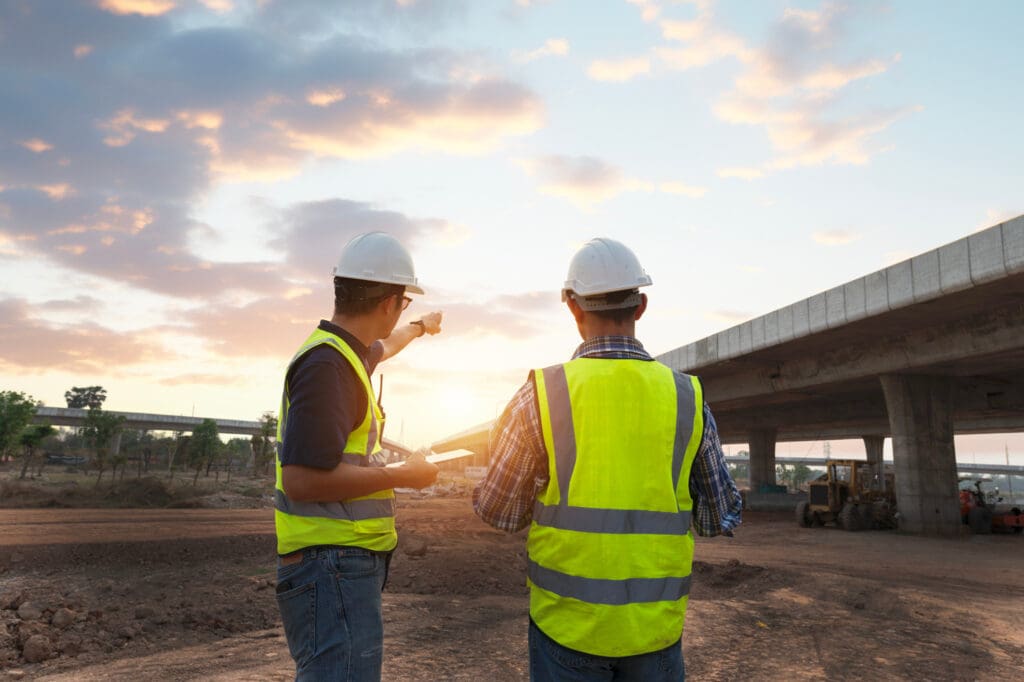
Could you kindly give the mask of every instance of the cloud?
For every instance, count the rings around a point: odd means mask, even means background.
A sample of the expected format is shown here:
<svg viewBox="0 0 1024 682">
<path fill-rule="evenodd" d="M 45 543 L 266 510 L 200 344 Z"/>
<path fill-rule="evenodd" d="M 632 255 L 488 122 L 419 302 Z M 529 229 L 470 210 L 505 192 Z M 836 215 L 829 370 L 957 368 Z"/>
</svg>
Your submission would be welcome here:
<svg viewBox="0 0 1024 682">
<path fill-rule="evenodd" d="M 883 253 L 883 262 L 886 267 L 908 260 L 918 254 L 917 252 L 909 250 L 898 250 Z"/>
<path fill-rule="evenodd" d="M 86 295 L 80 295 L 72 299 L 46 301 L 35 305 L 38 309 L 50 312 L 63 313 L 93 313 L 102 309 L 103 305 L 101 299 Z"/>
<path fill-rule="evenodd" d="M 142 364 L 159 356 L 166 357 L 166 352 L 145 335 L 116 332 L 92 323 L 80 323 L 66 327 L 42 322 L 31 317 L 29 304 L 23 299 L 8 298 L 0 300 L 0 365 L 24 370 L 47 371 L 61 370 L 79 372 L 109 371 L 115 359 L 118 367 Z"/>
<path fill-rule="evenodd" d="M 543 113 L 539 98 L 527 88 L 492 72 L 492 67 L 465 69 L 480 57 L 445 49 L 386 46 L 363 37 L 365 27 L 431 15 L 430 22 L 443 21 L 459 4 L 427 0 L 405 8 L 391 2 L 327 4 L 308 0 L 260 5 L 207 24 L 187 19 L 204 9 L 190 2 L 187 14 L 171 10 L 174 3 L 66 3 L 55 13 L 29 2 L 0 4 L 0 61 L 5 67 L 0 74 L 0 248 L 5 255 L 44 259 L 55 265 L 183 299 L 228 297 L 243 291 L 259 297 L 289 287 L 283 277 L 312 277 L 312 247 L 285 248 L 286 269 L 277 262 L 219 263 L 191 250 L 191 234 L 219 230 L 194 219 L 195 208 L 220 181 L 276 178 L 298 171 L 308 159 L 320 157 L 364 158 L 412 149 L 471 154 L 538 127 Z M 455 236 L 454 228 L 439 220 L 433 227 L 417 224 L 408 229 Z M 292 229 L 313 229 L 299 217 L 277 216 Z M 283 34 L 285 25 L 306 29 L 303 41 Z"/>
<path fill-rule="evenodd" d="M 619 169 L 599 159 L 587 156 L 577 157 L 550 155 L 520 162 L 529 174 L 539 176 L 542 182 L 541 191 L 549 195 L 564 197 L 581 204 L 588 204 L 603 201 L 616 195 L 623 191 L 626 180 Z"/>
<path fill-rule="evenodd" d="M 588 156 L 551 155 L 518 161 L 519 165 L 529 174 L 540 179 L 542 193 L 568 199 L 583 208 L 612 198 L 624 192 L 651 192 L 658 191 L 668 194 L 699 198 L 705 194 L 708 189 L 676 181 L 655 182 L 627 177 L 622 170 L 603 160 Z"/>
<path fill-rule="evenodd" d="M 41 153 L 53 149 L 52 145 L 38 138 L 32 138 L 32 139 L 21 142 L 21 146 L 35 153 Z"/>
<path fill-rule="evenodd" d="M 279 211 L 271 219 L 276 236 L 269 245 L 282 253 L 290 275 L 309 281 L 326 281 L 341 250 L 350 239 L 360 233 L 379 230 L 391 234 L 412 249 L 417 241 L 431 242 L 438 238 L 446 238 L 452 235 L 449 225 L 444 221 L 433 219 L 414 219 L 398 212 L 380 209 L 370 204 L 341 199 L 297 203 Z"/>
<path fill-rule="evenodd" d="M 569 52 L 569 42 L 565 39 L 548 39 L 543 46 L 525 53 L 519 52 L 513 54 L 513 59 L 520 63 L 526 63 L 550 56 L 566 56 Z"/>
<path fill-rule="evenodd" d="M 974 231 L 981 231 L 1010 220 L 1024 214 L 1024 210 L 1018 209 L 1014 210 L 1004 209 L 990 209 L 986 209 L 986 214 L 984 219 L 980 221 Z"/>
<path fill-rule="evenodd" d="M 640 8 L 643 20 L 648 22 L 653 21 L 659 17 L 661 12 L 661 9 L 656 0 L 627 0 L 627 2 Z"/>
<path fill-rule="evenodd" d="M 816 243 L 829 246 L 839 246 L 849 244 L 859 239 L 861 235 L 845 229 L 834 229 L 817 231 L 812 233 L 811 237 Z"/>
<path fill-rule="evenodd" d="M 100 0 L 99 6 L 103 9 L 112 13 L 121 15 L 132 14 L 137 14 L 145 16 L 158 16 L 166 13 L 175 8 L 176 4 L 173 0 Z"/>
<path fill-rule="evenodd" d="M 686 21 L 661 19 L 662 36 L 671 43 L 654 51 L 667 67 L 683 70 L 702 67 L 724 59 L 734 59 L 741 67 L 730 89 L 719 98 L 712 109 L 718 118 L 729 123 L 763 127 L 776 155 L 757 169 L 724 169 L 719 176 L 752 179 L 782 169 L 823 164 L 863 164 L 888 148 L 875 142 L 876 137 L 901 118 L 921 109 L 915 106 L 889 108 L 844 115 L 833 114 L 845 89 L 855 82 L 884 74 L 901 59 L 898 53 L 886 58 L 870 58 L 841 61 L 847 27 L 856 10 L 837 4 L 826 4 L 819 10 L 786 9 L 761 46 L 752 46 L 747 40 L 720 27 L 709 3 L 696 3 L 697 17 Z"/>
<path fill-rule="evenodd" d="M 594 60 L 588 68 L 587 73 L 591 79 L 608 82 L 624 82 L 650 72 L 650 61 L 645 57 L 634 57 L 615 60 Z"/>
<path fill-rule="evenodd" d="M 720 309 L 706 313 L 705 317 L 710 320 L 731 325 L 739 324 L 752 318 L 753 314 L 748 312 L 742 311 Z"/>
</svg>

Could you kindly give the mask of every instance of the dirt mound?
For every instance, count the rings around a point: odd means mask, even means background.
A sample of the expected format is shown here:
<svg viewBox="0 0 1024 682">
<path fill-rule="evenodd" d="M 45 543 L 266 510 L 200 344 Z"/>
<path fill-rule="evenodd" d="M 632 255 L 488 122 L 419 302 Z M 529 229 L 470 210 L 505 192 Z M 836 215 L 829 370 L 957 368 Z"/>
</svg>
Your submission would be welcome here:
<svg viewBox="0 0 1024 682">
<path fill-rule="evenodd" d="M 733 598 L 742 599 L 748 597 L 757 597 L 769 591 L 785 587 L 792 584 L 795 579 L 787 572 L 743 563 L 736 559 L 731 559 L 726 562 L 717 564 L 699 561 L 693 561 L 692 574 L 691 596 L 699 599 L 709 595 L 706 591 L 716 594 L 727 594 Z"/>
</svg>

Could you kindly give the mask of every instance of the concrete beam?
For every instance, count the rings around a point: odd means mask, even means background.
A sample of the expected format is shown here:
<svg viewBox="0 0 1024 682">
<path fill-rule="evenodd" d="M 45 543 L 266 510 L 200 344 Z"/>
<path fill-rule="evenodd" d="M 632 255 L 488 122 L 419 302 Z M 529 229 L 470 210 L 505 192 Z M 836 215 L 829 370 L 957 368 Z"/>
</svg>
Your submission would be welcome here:
<svg viewBox="0 0 1024 682">
<path fill-rule="evenodd" d="M 857 344 L 851 344 L 748 369 L 737 367 L 727 372 L 710 371 L 704 375 L 707 399 L 712 405 L 748 400 L 750 404 L 763 404 L 760 399 L 764 396 L 874 377 L 884 374 L 909 373 L 936 365 L 951 364 L 1004 353 L 1019 353 L 1024 332 L 1024 304 L 1019 304 L 983 313 L 949 323 L 932 325 L 926 328 L 886 337 L 876 337 Z"/>
</svg>

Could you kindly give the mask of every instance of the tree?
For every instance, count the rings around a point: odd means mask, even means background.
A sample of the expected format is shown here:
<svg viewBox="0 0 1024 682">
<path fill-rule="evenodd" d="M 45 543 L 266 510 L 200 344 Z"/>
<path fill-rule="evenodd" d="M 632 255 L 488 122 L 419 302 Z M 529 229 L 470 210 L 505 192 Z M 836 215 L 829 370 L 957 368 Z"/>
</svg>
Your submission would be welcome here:
<svg viewBox="0 0 1024 682">
<path fill-rule="evenodd" d="M 749 475 L 749 465 L 745 462 L 741 462 L 735 463 L 726 464 L 731 477 L 735 480 L 747 480 Z"/>
<path fill-rule="evenodd" d="M 18 445 L 22 433 L 31 422 L 35 415 L 38 404 L 32 397 L 24 393 L 12 391 L 1 391 L 0 396 L 0 460 L 5 459 L 11 449 Z"/>
<path fill-rule="evenodd" d="M 45 438 L 57 432 L 50 424 L 35 424 L 27 427 L 22 433 L 20 437 L 20 443 L 24 449 L 24 460 L 22 469 L 19 478 L 24 479 L 36 449 L 42 442 Z"/>
<path fill-rule="evenodd" d="M 168 472 L 168 478 L 173 480 L 174 472 L 173 466 L 175 461 L 189 461 L 192 435 L 184 435 L 180 432 L 175 432 L 174 443 L 169 455 Z"/>
<path fill-rule="evenodd" d="M 103 403 L 107 397 L 105 389 L 100 386 L 89 386 L 87 387 L 73 387 L 65 393 L 65 398 L 68 408 L 78 408 L 101 409 Z"/>
<path fill-rule="evenodd" d="M 82 434 L 87 444 L 95 453 L 94 462 L 98 470 L 97 484 L 99 483 L 105 470 L 112 443 L 117 435 L 122 431 L 125 417 L 106 413 L 100 408 L 89 409 L 86 417 L 85 424 L 82 428 Z"/>
<path fill-rule="evenodd" d="M 189 463 L 196 471 L 193 484 L 197 483 L 199 474 L 206 464 L 207 472 L 215 457 L 219 454 L 222 444 L 219 438 L 219 432 L 217 424 L 214 420 L 206 418 L 193 431 L 189 451 Z"/>
<path fill-rule="evenodd" d="M 268 473 L 269 465 L 276 453 L 276 445 L 275 441 L 278 423 L 277 417 L 272 412 L 266 412 L 260 418 L 260 433 L 252 437 L 252 444 L 255 457 L 255 468 L 265 475 Z"/>
<path fill-rule="evenodd" d="M 230 483 L 232 470 L 234 468 L 235 462 L 239 462 L 239 468 L 246 466 L 247 460 L 251 457 L 253 450 L 250 440 L 243 438 L 232 438 L 227 442 L 224 453 L 226 457 L 228 469 L 228 480 Z"/>
<path fill-rule="evenodd" d="M 777 464 L 776 469 L 777 479 L 787 484 L 793 489 L 799 489 L 806 481 L 810 479 L 813 473 L 811 469 L 806 465 L 802 463 L 796 463 L 791 465 L 787 464 Z"/>
</svg>

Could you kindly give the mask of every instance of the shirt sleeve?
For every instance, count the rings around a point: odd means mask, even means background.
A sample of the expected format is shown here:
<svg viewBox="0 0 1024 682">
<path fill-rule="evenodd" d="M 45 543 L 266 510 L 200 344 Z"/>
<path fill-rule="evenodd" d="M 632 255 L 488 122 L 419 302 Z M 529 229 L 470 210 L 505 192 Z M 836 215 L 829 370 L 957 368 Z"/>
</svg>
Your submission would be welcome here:
<svg viewBox="0 0 1024 682">
<path fill-rule="evenodd" d="M 490 433 L 490 466 L 485 477 L 473 491 L 473 507 L 479 517 L 493 527 L 510 532 L 521 530 L 531 522 L 534 501 L 537 493 L 548 482 L 547 456 L 544 448 L 536 406 L 536 391 L 531 379 L 517 391 Z"/>
<path fill-rule="evenodd" d="M 694 502 L 693 517 L 693 526 L 698 535 L 707 537 L 728 534 L 741 523 L 742 501 L 739 491 L 728 470 L 717 430 L 717 425 L 709 407 L 704 405 L 704 431 L 700 447 L 691 469 L 690 493 Z"/>
<path fill-rule="evenodd" d="M 360 403 L 365 414 L 366 404 L 359 396 L 366 392 L 358 383 L 355 373 L 345 360 L 334 350 L 326 347 L 318 347 L 310 351 L 307 357 L 298 364 L 289 379 L 290 405 L 283 438 L 281 461 L 282 465 L 296 464 L 323 469 L 333 469 L 339 462 L 353 425 L 359 423 L 359 409 Z"/>
</svg>

